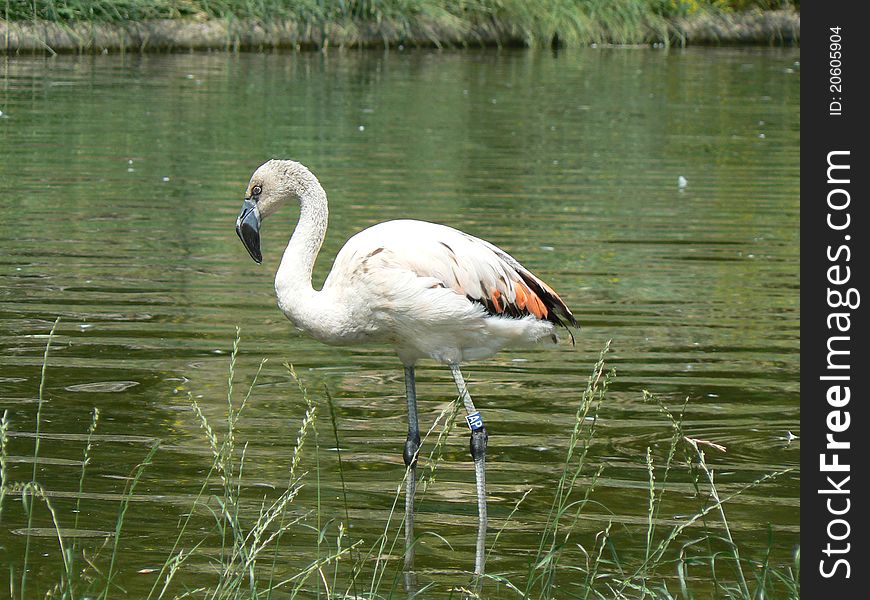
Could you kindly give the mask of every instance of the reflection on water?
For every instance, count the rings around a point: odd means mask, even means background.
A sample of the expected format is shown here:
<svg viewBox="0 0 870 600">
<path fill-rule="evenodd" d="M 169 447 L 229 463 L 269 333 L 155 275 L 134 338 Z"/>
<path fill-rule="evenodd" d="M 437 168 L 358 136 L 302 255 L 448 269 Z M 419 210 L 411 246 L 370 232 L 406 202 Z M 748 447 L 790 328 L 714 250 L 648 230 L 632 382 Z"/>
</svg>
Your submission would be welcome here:
<svg viewBox="0 0 870 600">
<path fill-rule="evenodd" d="M 583 324 L 576 348 L 510 352 L 467 368 L 472 392 L 491 429 L 488 471 L 491 520 L 496 531 L 525 490 L 532 490 L 490 559 L 488 569 L 521 578 L 550 507 L 549 492 L 561 471 L 578 397 L 600 349 L 612 337 L 617 378 L 602 410 L 589 466 L 605 466 L 576 538 L 585 545 L 611 520 L 620 550 L 629 554 L 646 516 L 646 447 L 661 457 L 672 433 L 656 406 L 642 401 L 645 388 L 677 408 L 688 397 L 686 432 L 727 446 L 727 453 L 707 453 L 724 491 L 799 461 L 798 369 L 799 54 L 794 50 L 589 50 L 573 52 L 442 52 L 98 57 L 6 58 L 0 67 L 0 211 L 0 406 L 10 418 L 10 478 L 30 479 L 39 373 L 48 330 L 62 316 L 49 361 L 38 471 L 66 524 L 79 497 L 78 535 L 99 538 L 114 529 L 115 509 L 131 471 L 157 437 L 163 445 L 140 485 L 124 533 L 119 581 L 134 597 L 154 582 L 136 571 L 164 562 L 183 512 L 210 464 L 210 453 L 190 408 L 189 393 L 217 420 L 225 405 L 228 357 L 237 325 L 243 338 L 236 376 L 250 383 L 261 358 L 268 358 L 242 422 L 252 496 L 284 482 L 303 407 L 296 387 L 282 363 L 290 360 L 312 391 L 327 385 L 335 396 L 353 536 L 372 542 L 382 531 L 401 479 L 405 418 L 400 364 L 383 348 L 329 348 L 295 332 L 275 306 L 272 277 L 296 215 L 287 210 L 263 229 L 264 266 L 253 265 L 232 229 L 250 171 L 269 157 L 294 157 L 317 172 L 331 200 L 331 225 L 314 277 L 322 281 L 338 248 L 353 232 L 383 219 L 416 218 L 447 223 L 499 244 L 553 284 Z M 456 575 L 472 564 L 476 511 L 466 434 L 456 428 L 418 515 L 418 529 L 435 531 L 451 544 L 426 537 L 417 552 L 422 578 L 443 591 L 465 580 Z M 798 476 L 794 473 L 741 495 L 729 508 L 729 522 L 738 541 L 762 552 L 772 529 L 775 561 L 786 561 L 798 538 Z M 417 370 L 421 425 L 427 428 L 455 395 L 448 370 L 426 363 Z M 323 515 L 344 519 L 331 427 L 323 420 L 318 468 Z M 11 498 L 0 521 L 0 562 L 20 566 L 22 517 L 19 497 Z M 36 542 L 47 558 L 31 565 L 40 591 L 57 581 L 56 541 L 47 537 Z M 78 494 L 82 455 L 94 406 L 102 411 L 84 493 Z M 311 561 L 312 535 L 285 549 L 288 572 Z M 660 513 L 669 518 L 692 509 L 674 499 Z M 673 489 L 692 497 L 691 482 L 674 479 Z M 317 501 L 313 485 L 298 500 L 309 508 Z"/>
</svg>

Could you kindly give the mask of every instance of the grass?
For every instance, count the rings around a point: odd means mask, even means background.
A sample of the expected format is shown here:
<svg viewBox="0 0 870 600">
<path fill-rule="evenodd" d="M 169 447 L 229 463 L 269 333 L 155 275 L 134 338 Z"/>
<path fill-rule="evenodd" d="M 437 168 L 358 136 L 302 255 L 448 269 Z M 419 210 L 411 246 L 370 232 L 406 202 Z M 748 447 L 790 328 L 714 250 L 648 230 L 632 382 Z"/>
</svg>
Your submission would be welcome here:
<svg viewBox="0 0 870 600">
<path fill-rule="evenodd" d="M 353 539 L 341 452 L 324 454 L 318 426 L 328 411 L 330 442 L 341 448 L 339 424 L 329 392 L 317 400 L 290 364 L 285 365 L 297 388 L 303 409 L 285 481 L 278 489 L 255 497 L 246 492 L 248 441 L 239 439 L 239 428 L 264 363 L 242 395 L 236 391 L 235 372 L 240 345 L 237 333 L 230 359 L 224 418 L 219 423 L 208 417 L 199 402 L 191 398 L 192 411 L 211 459 L 196 494 L 179 518 L 176 538 L 155 577 L 147 598 L 269 599 L 274 598 L 373 598 L 408 597 L 401 574 L 403 543 L 402 482 L 398 482 L 394 499 L 380 535 L 372 540 Z M 725 508 L 742 493 L 788 472 L 773 471 L 723 496 L 706 453 L 723 449 L 714 442 L 693 437 L 684 427 L 685 404 L 676 412 L 648 392 L 644 399 L 657 406 L 671 439 L 663 455 L 647 449 L 646 527 L 641 542 L 642 558 L 623 558 L 610 522 L 584 548 L 577 530 L 589 505 L 597 505 L 593 493 L 604 468 L 590 468 L 592 442 L 597 434 L 598 414 L 615 373 L 605 363 L 609 347 L 604 348 L 579 398 L 559 480 L 552 491 L 534 491 L 553 495 L 548 516 L 539 526 L 536 547 L 509 550 L 529 557 L 525 573 L 487 573 L 481 590 L 470 587 L 470 578 L 454 581 L 451 593 L 430 583 L 416 589 L 415 598 L 437 593 L 468 598 L 644 598 L 657 599 L 711 597 L 756 600 L 767 598 L 799 598 L 800 551 L 790 565 L 771 565 L 772 538 L 765 556 L 749 558 L 733 539 Z M 34 443 L 34 467 L 29 481 L 10 481 L 8 466 L 11 422 L 7 411 L 0 417 L 0 526 L 7 529 L 8 499 L 18 496 L 27 526 L 23 558 L 8 567 L 9 598 L 32 598 L 37 593 L 28 577 L 41 557 L 32 555 L 33 515 L 44 509 L 59 547 L 53 571 L 60 574 L 56 584 L 38 593 L 48 598 L 107 598 L 127 596 L 117 581 L 118 564 L 125 558 L 120 544 L 137 486 L 160 450 L 154 443 L 130 473 L 117 508 L 114 531 L 100 548 L 64 539 L 64 524 L 43 482 L 38 481 L 39 435 Z M 440 463 L 461 402 L 455 401 L 443 410 L 424 438 L 423 447 L 432 447 L 421 461 L 420 500 L 436 482 Z M 343 507 L 336 515 L 323 508 L 320 491 L 320 472 L 324 455 L 338 461 Z M 669 482 L 678 474 L 695 488 L 694 500 L 677 497 L 684 514 L 678 518 L 662 518 L 663 501 L 674 502 Z M 490 554 L 500 552 L 500 539 L 516 517 L 535 523 L 535 516 L 522 513 L 529 489 L 517 500 L 503 524 L 489 531 Z M 80 526 L 78 510 L 100 413 L 94 410 L 85 444 L 73 528 Z M 304 538 L 312 551 L 305 565 L 286 571 L 285 552 Z M 35 432 L 40 432 L 49 353 L 55 327 L 47 340 L 40 380 Z M 300 506 L 302 488 L 314 486 L 314 506 Z M 435 532 L 423 532 L 447 545 Z M 637 557 L 636 547 L 626 554 Z"/>
<path fill-rule="evenodd" d="M 288 23 L 296 24 L 301 38 L 310 39 L 322 46 L 330 39 L 342 45 L 370 44 L 380 38 L 386 44 L 425 39 L 435 45 L 461 45 L 522 43 L 531 46 L 563 45 L 574 46 L 605 42 L 624 44 L 679 41 L 681 34 L 673 20 L 697 13 L 799 7 L 799 3 L 782 0 L 543 0 L 532 2 L 521 0 L 299 0 L 292 2 L 281 0 L 0 0 L 6 21 L 70 24 L 79 22 L 120 24 L 160 19 L 223 20 L 245 24 L 242 28 L 259 27 L 276 30 Z M 238 43 L 245 36 L 239 32 Z"/>
</svg>

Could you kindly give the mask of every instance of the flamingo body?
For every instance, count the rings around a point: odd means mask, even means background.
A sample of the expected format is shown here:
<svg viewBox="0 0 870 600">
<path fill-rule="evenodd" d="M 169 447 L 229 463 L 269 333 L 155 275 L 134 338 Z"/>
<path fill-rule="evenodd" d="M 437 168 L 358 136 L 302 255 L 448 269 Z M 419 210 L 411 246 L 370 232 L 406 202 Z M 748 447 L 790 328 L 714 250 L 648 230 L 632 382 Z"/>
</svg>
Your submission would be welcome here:
<svg viewBox="0 0 870 600">
<path fill-rule="evenodd" d="M 299 304 L 292 286 L 283 284 L 280 270 L 276 280 L 279 306 L 288 318 L 313 337 L 329 344 L 385 343 L 393 346 L 404 364 L 411 365 L 421 358 L 431 358 L 448 365 L 489 357 L 506 346 L 555 340 L 555 324 L 576 323 L 562 301 L 547 285 L 494 245 L 447 226 L 416 220 L 395 220 L 374 225 L 352 236 L 338 254 L 320 294 L 323 309 L 333 311 L 332 315 L 312 321 Z"/>
</svg>

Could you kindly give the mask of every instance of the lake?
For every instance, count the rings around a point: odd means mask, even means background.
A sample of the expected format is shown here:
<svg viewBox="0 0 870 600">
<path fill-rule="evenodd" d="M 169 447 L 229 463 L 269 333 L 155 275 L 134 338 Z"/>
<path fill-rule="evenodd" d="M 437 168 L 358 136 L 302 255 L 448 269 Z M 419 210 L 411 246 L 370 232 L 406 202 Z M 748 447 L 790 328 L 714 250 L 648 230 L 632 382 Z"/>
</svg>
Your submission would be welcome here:
<svg viewBox="0 0 870 600">
<path fill-rule="evenodd" d="M 490 544 L 503 527 L 486 567 L 524 588 L 563 468 L 579 400 L 600 350 L 612 338 L 608 364 L 617 372 L 599 412 L 576 493 L 579 500 L 602 468 L 569 540 L 563 564 L 581 567 L 607 525 L 621 564 L 637 565 L 644 557 L 649 495 L 648 447 L 657 466 L 665 462 L 673 428 L 645 389 L 677 413 L 684 409 L 684 434 L 726 446 L 726 452 L 704 447 L 723 497 L 776 470 L 795 469 L 745 491 L 725 505 L 728 524 L 743 557 L 788 566 L 799 541 L 799 223 L 800 57 L 798 49 L 708 49 L 592 48 L 563 52 L 519 50 L 139 55 L 1 59 L 0 72 L 0 410 L 8 411 L 8 478 L 31 480 L 41 367 L 49 330 L 60 316 L 48 358 L 36 471 L 68 536 L 106 568 L 120 502 L 134 470 L 158 439 L 161 445 L 136 485 L 120 538 L 113 597 L 144 597 L 152 587 L 213 461 L 209 444 L 191 405 L 194 399 L 220 435 L 225 429 L 227 374 L 237 326 L 242 335 L 235 367 L 237 405 L 266 359 L 239 423 L 238 449 L 246 442 L 243 487 L 248 521 L 256 518 L 260 500 L 285 487 L 305 403 L 284 362 L 291 362 L 317 406 L 317 423 L 300 456 L 306 480 L 291 509 L 299 518 L 274 556 L 281 576 L 301 570 L 336 544 L 340 521 L 366 567 L 355 594 L 370 591 L 374 564 L 385 565 L 380 595 L 400 589 L 401 545 L 377 547 L 378 536 L 399 534 L 406 420 L 401 364 L 385 347 L 331 348 L 308 339 L 286 320 L 275 305 L 273 277 L 297 213 L 287 209 L 262 226 L 264 265 L 253 264 L 233 229 L 251 171 L 270 157 L 295 158 L 314 170 L 330 197 L 330 228 L 313 276 L 318 287 L 346 238 L 382 219 L 415 218 L 453 225 L 501 246 L 558 290 L 581 324 L 574 346 L 508 351 L 465 368 L 472 396 L 487 420 Z M 418 509 L 417 581 L 433 599 L 469 582 L 477 519 L 468 435 L 460 420 L 442 446 L 443 459 Z M 19 494 L 12 491 L 0 512 L 0 561 L 20 577 L 28 538 L 28 594 L 39 598 L 58 581 L 63 567 L 48 512 L 37 506 L 29 530 Z M 449 369 L 424 362 L 416 370 L 421 428 L 426 432 L 456 397 Z M 659 533 L 706 505 L 705 481 L 698 497 L 679 455 L 659 517 Z M 211 577 L 221 541 L 205 536 L 212 519 L 201 510 L 190 523 L 186 546 L 207 539 L 172 589 L 194 588 Z M 83 454 L 94 407 L 101 412 L 81 493 Z M 568 571 L 558 577 L 559 597 L 570 597 L 577 584 Z M 493 581 L 486 583 L 492 597 L 519 597 Z M 322 585 L 317 575 L 302 586 L 310 598 Z M 725 536 L 717 513 L 709 514 L 707 527 Z M 668 555 L 672 557 L 699 532 L 687 532 Z M 336 438 L 324 390 L 334 398 Z M 435 447 L 436 430 L 423 444 L 423 457 Z"/>
</svg>

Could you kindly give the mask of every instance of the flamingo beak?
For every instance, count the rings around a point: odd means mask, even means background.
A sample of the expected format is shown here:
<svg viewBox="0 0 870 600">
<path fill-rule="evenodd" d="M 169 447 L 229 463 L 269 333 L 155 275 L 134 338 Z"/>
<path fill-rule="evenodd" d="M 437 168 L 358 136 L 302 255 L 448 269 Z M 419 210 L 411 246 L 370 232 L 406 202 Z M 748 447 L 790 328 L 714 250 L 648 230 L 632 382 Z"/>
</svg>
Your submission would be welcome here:
<svg viewBox="0 0 870 600">
<path fill-rule="evenodd" d="M 260 221 L 259 212 L 255 203 L 250 199 L 245 199 L 236 223 L 236 231 L 240 239 L 254 261 L 259 264 L 262 263 L 262 256 L 260 248 Z"/>
</svg>

